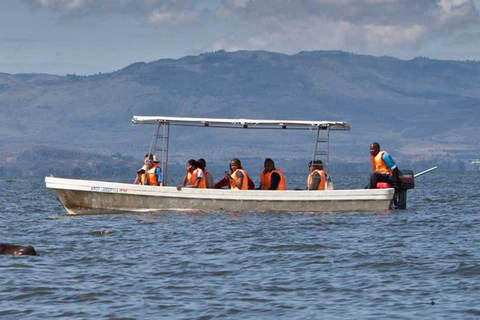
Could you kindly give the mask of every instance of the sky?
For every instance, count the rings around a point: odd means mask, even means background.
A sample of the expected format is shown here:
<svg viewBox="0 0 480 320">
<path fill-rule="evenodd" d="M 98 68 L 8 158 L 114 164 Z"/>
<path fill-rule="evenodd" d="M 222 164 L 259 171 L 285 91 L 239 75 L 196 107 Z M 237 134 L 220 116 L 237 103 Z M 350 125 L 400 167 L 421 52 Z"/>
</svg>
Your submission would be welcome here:
<svg viewBox="0 0 480 320">
<path fill-rule="evenodd" d="M 88 75 L 116 71 L 136 62 L 148 62 L 166 58 L 176 58 L 220 50 L 232 51 L 243 50 L 262 50 L 292 54 L 302 51 L 325 50 L 341 50 L 354 53 L 378 56 L 391 56 L 407 60 L 419 56 L 445 60 L 480 60 L 480 0 L 115 0 L 0 0 L 0 73 L 42 73 L 63 75 L 68 74 Z"/>
</svg>

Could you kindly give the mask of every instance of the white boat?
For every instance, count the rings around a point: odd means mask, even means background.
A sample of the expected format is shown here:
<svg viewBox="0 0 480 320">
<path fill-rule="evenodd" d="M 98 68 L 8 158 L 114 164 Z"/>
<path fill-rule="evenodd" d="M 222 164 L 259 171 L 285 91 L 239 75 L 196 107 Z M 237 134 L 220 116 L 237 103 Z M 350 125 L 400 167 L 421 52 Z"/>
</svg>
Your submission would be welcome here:
<svg viewBox="0 0 480 320">
<path fill-rule="evenodd" d="M 312 161 L 319 155 L 324 156 L 325 169 L 328 173 L 329 163 L 329 130 L 349 130 L 349 123 L 338 121 L 310 121 L 192 118 L 153 116 L 134 116 L 132 120 L 133 124 L 154 124 L 150 153 L 160 150 L 162 154 L 160 163 L 164 176 L 164 187 L 155 186 L 50 177 L 45 178 L 46 186 L 55 192 L 69 214 L 92 214 L 130 212 L 142 212 L 168 210 L 231 211 L 313 212 L 320 213 L 332 212 L 384 211 L 390 208 L 394 192 L 393 188 L 377 189 L 328 190 L 322 191 L 294 190 L 277 191 L 265 190 L 196 189 L 192 188 L 179 189 L 168 186 L 168 151 L 170 126 L 192 126 L 247 129 L 316 130 L 315 146 Z"/>
</svg>

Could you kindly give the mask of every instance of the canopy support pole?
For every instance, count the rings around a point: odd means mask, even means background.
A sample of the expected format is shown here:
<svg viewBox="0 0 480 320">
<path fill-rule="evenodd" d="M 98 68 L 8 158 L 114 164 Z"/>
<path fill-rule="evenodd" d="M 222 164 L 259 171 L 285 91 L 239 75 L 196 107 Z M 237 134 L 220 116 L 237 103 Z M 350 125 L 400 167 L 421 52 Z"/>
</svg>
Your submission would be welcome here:
<svg viewBox="0 0 480 320">
<path fill-rule="evenodd" d="M 149 154 L 154 154 L 155 151 L 161 151 L 161 156 L 159 160 L 159 164 L 162 171 L 163 186 L 168 186 L 168 160 L 169 140 L 170 122 L 162 122 L 158 121 L 155 125 L 153 131 Z M 161 141 L 161 143 L 158 147 L 158 142 L 159 138 Z"/>
<path fill-rule="evenodd" d="M 325 159 L 321 162 L 323 162 L 323 167 L 328 176 L 329 174 L 329 137 L 330 129 L 329 127 L 323 128 L 319 126 L 317 128 L 316 138 L 314 146 L 313 161 L 317 160 L 317 156 L 325 156 Z M 322 136 L 322 131 L 324 134 L 324 136 Z"/>
</svg>

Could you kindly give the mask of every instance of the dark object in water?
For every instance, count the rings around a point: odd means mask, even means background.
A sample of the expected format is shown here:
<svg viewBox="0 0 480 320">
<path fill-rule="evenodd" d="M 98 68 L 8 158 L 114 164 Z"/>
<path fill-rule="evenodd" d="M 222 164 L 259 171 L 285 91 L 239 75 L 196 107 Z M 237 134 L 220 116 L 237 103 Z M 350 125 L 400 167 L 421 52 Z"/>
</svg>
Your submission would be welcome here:
<svg viewBox="0 0 480 320">
<path fill-rule="evenodd" d="M 0 254 L 22 255 L 37 255 L 36 251 L 35 250 L 32 246 L 19 246 L 17 245 L 0 243 Z"/>
</svg>

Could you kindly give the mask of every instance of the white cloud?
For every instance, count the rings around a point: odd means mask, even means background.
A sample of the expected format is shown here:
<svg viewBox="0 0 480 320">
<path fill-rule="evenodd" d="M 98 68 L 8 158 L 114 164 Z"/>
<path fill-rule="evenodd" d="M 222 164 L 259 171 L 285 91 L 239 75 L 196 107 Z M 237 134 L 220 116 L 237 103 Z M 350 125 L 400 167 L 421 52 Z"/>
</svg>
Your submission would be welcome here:
<svg viewBox="0 0 480 320">
<path fill-rule="evenodd" d="M 147 23 L 154 25 L 159 25 L 163 24 L 170 25 L 183 25 L 187 24 L 198 23 L 199 19 L 199 13 L 195 11 L 188 10 L 180 11 L 172 10 L 174 11 L 162 10 L 158 10 L 156 9 L 152 12 L 151 12 L 147 18 Z"/>
<path fill-rule="evenodd" d="M 23 0 L 31 7 L 37 9 L 44 9 L 59 12 L 62 20 L 80 20 L 91 17 L 95 17 L 105 15 L 119 15 L 139 17 L 144 20 L 147 24 L 158 25 L 169 25 L 174 26 L 194 24 L 199 22 L 200 12 L 197 8 L 197 0 L 184 0 L 180 1 L 174 0 Z"/>
<path fill-rule="evenodd" d="M 213 51 L 224 50 L 229 51 L 233 51 L 244 50 L 249 49 L 249 48 L 242 45 L 234 45 L 234 43 L 238 43 L 238 41 L 234 38 L 236 37 L 230 36 L 232 37 L 228 37 L 214 41 L 210 46 L 211 47 L 207 50 Z"/>
<path fill-rule="evenodd" d="M 438 5 L 438 23 L 441 24 L 447 23 L 451 21 L 455 22 L 456 21 L 460 21 L 464 19 L 468 18 L 471 9 L 475 10 L 476 8 L 474 3 L 469 0 L 439 0 Z"/>
<path fill-rule="evenodd" d="M 27 2 L 31 5 L 36 7 L 40 7 L 54 10 L 59 11 L 64 11 L 77 10 L 91 4 L 93 0 L 28 0 Z"/>
<path fill-rule="evenodd" d="M 407 45 L 413 45 L 417 43 L 425 33 L 425 27 L 418 25 L 413 25 L 408 27 L 368 25 L 364 27 L 364 37 L 368 46 L 369 50 L 373 52 L 378 51 L 382 51 L 389 48 L 400 47 Z"/>
<path fill-rule="evenodd" d="M 218 38 L 204 48 L 211 50 L 259 49 L 292 53 L 304 50 L 329 49 L 339 49 L 374 54 L 387 54 L 391 51 L 414 48 L 454 36 L 459 36 L 476 28 L 480 29 L 480 0 L 297 0 L 218 0 L 216 7 L 198 9 L 202 0 L 22 0 L 34 8 L 40 8 L 58 12 L 65 20 L 72 21 L 104 15 L 121 15 L 137 17 L 146 23 L 155 26 L 180 26 L 205 23 L 209 27 L 228 24 L 229 29 L 222 33 L 216 32 Z"/>
<path fill-rule="evenodd" d="M 441 38 L 464 32 L 470 27 L 475 26 L 480 27 L 480 0 L 311 0 L 296 1 L 282 0 L 268 1 L 262 0 L 224 0 L 216 13 L 218 17 L 226 17 L 231 20 L 233 15 L 240 20 L 239 32 L 217 40 L 212 47 L 219 49 L 221 44 L 225 45 L 225 49 L 240 47 L 247 49 L 265 49 L 291 53 L 303 50 L 328 49 L 341 49 L 349 51 L 359 51 L 373 54 L 418 47 L 431 41 L 437 41 Z"/>
<path fill-rule="evenodd" d="M 251 0 L 223 0 L 221 4 L 219 6 L 216 11 L 217 16 L 223 17 L 223 18 L 227 17 L 235 11 L 246 7 L 250 1 Z"/>
</svg>

